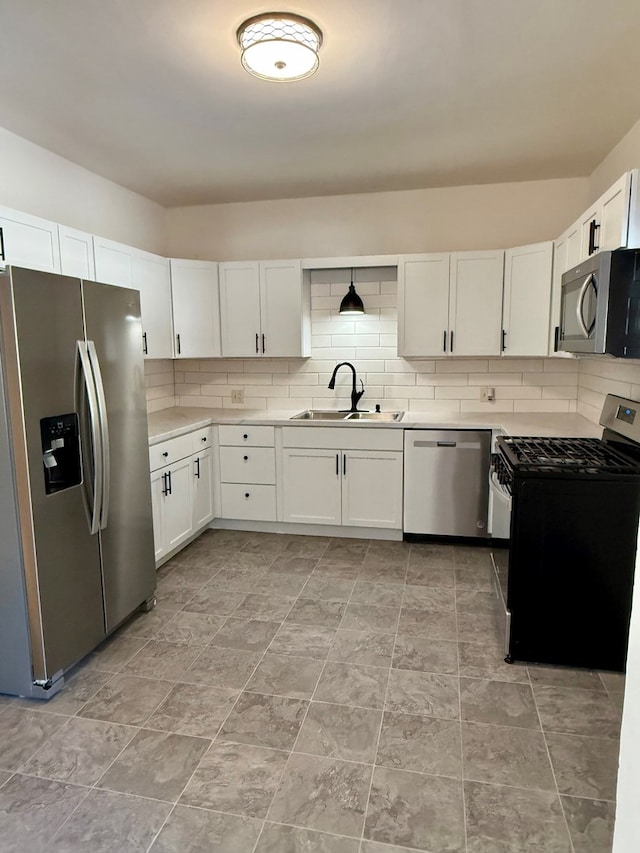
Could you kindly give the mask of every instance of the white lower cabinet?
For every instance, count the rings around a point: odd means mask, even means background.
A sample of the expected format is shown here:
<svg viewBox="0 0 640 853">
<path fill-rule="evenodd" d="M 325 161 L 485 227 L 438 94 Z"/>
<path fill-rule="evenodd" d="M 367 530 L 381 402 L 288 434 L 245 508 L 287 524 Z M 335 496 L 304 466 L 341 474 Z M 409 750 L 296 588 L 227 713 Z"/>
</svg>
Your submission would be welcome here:
<svg viewBox="0 0 640 853">
<path fill-rule="evenodd" d="M 152 504 L 156 562 L 175 550 L 195 533 L 209 523 L 213 517 L 211 427 L 202 429 L 150 447 Z"/>
<path fill-rule="evenodd" d="M 331 429 L 322 427 L 313 430 L 307 429 L 284 428 L 282 459 L 283 485 L 283 518 L 285 522 L 395 529 L 402 529 L 402 493 L 403 475 L 402 430 Z M 297 447 L 288 445 L 313 443 L 326 446 Z"/>
<path fill-rule="evenodd" d="M 219 429 L 220 453 L 220 476 L 221 514 L 223 518 L 243 520 L 264 521 L 277 521 L 276 503 L 275 436 L 274 428 L 269 426 L 250 426 L 221 425 Z"/>
</svg>

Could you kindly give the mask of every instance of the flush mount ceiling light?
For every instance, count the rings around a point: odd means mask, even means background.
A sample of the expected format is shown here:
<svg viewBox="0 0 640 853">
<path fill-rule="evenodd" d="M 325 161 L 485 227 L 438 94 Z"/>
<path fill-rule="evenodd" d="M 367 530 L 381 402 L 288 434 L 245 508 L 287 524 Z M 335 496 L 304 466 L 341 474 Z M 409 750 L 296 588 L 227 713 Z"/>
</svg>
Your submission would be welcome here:
<svg viewBox="0 0 640 853">
<path fill-rule="evenodd" d="M 237 39 L 242 51 L 241 60 L 245 69 L 254 76 L 267 80 L 281 82 L 299 80 L 312 75 L 319 66 L 318 51 L 322 43 L 322 32 L 312 21 L 296 14 L 271 12 L 253 16 L 242 23 L 237 31 Z"/>
<path fill-rule="evenodd" d="M 365 312 L 363 302 L 359 295 L 357 293 L 353 282 L 354 276 L 354 272 L 352 268 L 351 273 L 351 282 L 347 293 L 342 300 L 339 309 L 339 314 L 343 315 L 348 314 L 364 314 Z"/>
</svg>

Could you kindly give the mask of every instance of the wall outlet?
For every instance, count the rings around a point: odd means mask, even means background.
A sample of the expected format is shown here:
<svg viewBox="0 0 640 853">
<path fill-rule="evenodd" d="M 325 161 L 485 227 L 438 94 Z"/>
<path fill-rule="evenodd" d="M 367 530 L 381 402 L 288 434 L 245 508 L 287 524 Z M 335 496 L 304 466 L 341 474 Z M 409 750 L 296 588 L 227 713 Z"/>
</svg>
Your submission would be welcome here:
<svg viewBox="0 0 640 853">
<path fill-rule="evenodd" d="M 231 402 L 234 403 L 240 404 L 244 403 L 244 389 L 233 389 L 231 392 Z"/>
<path fill-rule="evenodd" d="M 491 402 L 495 401 L 495 388 L 491 387 L 480 387 L 480 400 L 483 402 Z"/>
</svg>

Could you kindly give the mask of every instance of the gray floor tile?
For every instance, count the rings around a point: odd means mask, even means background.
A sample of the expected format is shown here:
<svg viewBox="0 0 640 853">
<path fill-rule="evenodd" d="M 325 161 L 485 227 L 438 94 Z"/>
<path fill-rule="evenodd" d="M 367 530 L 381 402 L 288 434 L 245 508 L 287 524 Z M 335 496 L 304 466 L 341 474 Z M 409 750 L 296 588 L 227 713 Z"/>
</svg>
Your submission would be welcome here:
<svg viewBox="0 0 640 853">
<path fill-rule="evenodd" d="M 327 657 L 336 633 L 335 629 L 330 627 L 305 625 L 294 623 L 284 623 L 273 640 L 269 648 L 269 652 L 322 660 Z"/>
<path fill-rule="evenodd" d="M 355 581 L 358 577 L 361 565 L 361 561 L 350 561 L 342 559 L 327 558 L 326 551 L 324 556 L 318 560 L 316 567 L 314 571 L 314 576 L 330 577 Z"/>
<path fill-rule="evenodd" d="M 135 737 L 100 780 L 97 787 L 168 801 L 175 801 L 178 797 L 209 746 L 210 740 L 142 729 Z"/>
<path fill-rule="evenodd" d="M 501 639 L 500 626 L 495 614 L 467 612 L 462 612 L 458 611 L 457 616 L 458 632 L 460 637 L 472 643 L 489 644 L 498 643 Z"/>
<path fill-rule="evenodd" d="M 51 837 L 71 814 L 87 794 L 87 789 L 59 782 L 16 774 L 0 788 L 0 820 L 2 853 L 42 853 L 49 850 Z"/>
<path fill-rule="evenodd" d="M 456 608 L 459 613 L 473 613 L 491 615 L 495 613 L 498 607 L 498 599 L 495 590 L 488 591 L 480 589 L 458 589 L 456 592 Z"/>
<path fill-rule="evenodd" d="M 274 559 L 275 555 L 267 553 L 253 553 L 245 551 L 243 546 L 243 550 L 232 553 L 222 553 L 219 555 L 214 554 L 212 557 L 212 564 L 219 566 L 225 577 L 232 579 L 234 575 L 239 578 L 246 573 L 262 573 L 271 565 Z M 220 577 L 217 575 L 216 583 Z"/>
<path fill-rule="evenodd" d="M 340 705 L 312 702 L 309 708 L 297 741 L 295 745 L 295 751 L 345 760 L 370 763 L 374 761 L 382 713 L 376 710 Z"/>
<path fill-rule="evenodd" d="M 596 799 L 615 800 L 619 752 L 619 742 L 613 739 L 589 737 L 551 733 L 547 733 L 546 738 L 560 793 L 569 795 Z"/>
<path fill-rule="evenodd" d="M 285 655 L 278 655 L 267 652 L 245 688 L 248 691 L 266 694 L 272 694 L 302 699 L 310 699 L 313 693 L 323 668 L 322 661 Z"/>
<path fill-rule="evenodd" d="M 203 613 L 180 611 L 171 618 L 157 631 L 156 639 L 176 643 L 184 643 L 194 645 L 207 645 L 223 625 L 226 617 Z"/>
<path fill-rule="evenodd" d="M 454 545 L 454 561 L 457 567 L 482 568 L 491 567 L 491 552 L 488 547 L 469 545 Z"/>
<path fill-rule="evenodd" d="M 182 578 L 187 585 L 191 586 L 203 586 L 212 580 L 219 571 L 219 568 L 211 565 L 211 561 L 209 556 L 205 554 L 201 554 L 191 559 L 191 562 L 185 562 L 176 564 L 171 574 L 172 578 Z"/>
<path fill-rule="evenodd" d="M 558 795 L 554 793 L 471 782 L 464 782 L 467 829 L 467 853 L 531 853 L 536 850 L 542 853 L 572 853 L 571 846 Z"/>
<path fill-rule="evenodd" d="M 624 692 L 625 686 L 625 675 L 620 673 L 608 672 L 600 672 L 599 676 L 608 692 Z"/>
<path fill-rule="evenodd" d="M 118 637 L 130 637 L 146 639 L 151 639 L 155 638 L 158 631 L 168 620 L 172 618 L 173 611 L 160 609 L 156 607 L 151 611 L 147 613 L 138 611 L 127 623 L 118 630 Z"/>
<path fill-rule="evenodd" d="M 394 563 L 407 564 L 411 550 L 411 545 L 403 541 L 374 540 L 370 540 L 369 548 L 364 559 L 365 565 L 383 561 L 389 563 Z"/>
<path fill-rule="evenodd" d="M 289 759 L 279 787 L 268 814 L 269 820 L 341 835 L 359 837 L 362 830 L 372 768 L 365 765 L 314 756 L 294 754 Z"/>
<path fill-rule="evenodd" d="M 462 719 L 472 722 L 486 723 L 501 726 L 512 726 L 524 728 L 539 729 L 540 725 L 532 691 L 530 685 L 478 679 L 460 678 L 460 694 Z"/>
<path fill-rule="evenodd" d="M 360 666 L 353 664 L 327 661 L 314 695 L 314 699 L 331 703 L 383 709 L 386 689 L 388 680 L 389 670 L 385 667 Z"/>
<path fill-rule="evenodd" d="M 412 586 L 426 586 L 432 588 L 448 588 L 453 589 L 455 586 L 455 574 L 452 562 L 439 563 L 437 562 L 431 564 L 427 562 L 422 562 L 414 564 L 410 558 L 406 576 L 406 584 Z"/>
<path fill-rule="evenodd" d="M 446 544 L 436 543 L 412 543 L 410 548 L 409 565 L 425 565 L 429 567 L 442 565 L 448 567 L 453 567 L 454 551 L 454 546 Z"/>
<path fill-rule="evenodd" d="M 218 737 L 218 741 L 230 741 L 280 749 L 292 749 L 309 703 L 304 700 L 246 692 L 241 695 L 226 720 Z"/>
<path fill-rule="evenodd" d="M 123 674 L 114 676 L 79 712 L 78 716 L 136 726 L 141 726 L 148 718 L 171 690 L 172 682 L 152 679 Z"/>
<path fill-rule="evenodd" d="M 0 771 L 0 787 L 1 787 L 12 777 L 13 773 L 10 771 Z"/>
<path fill-rule="evenodd" d="M 254 853 L 359 853 L 359 841 L 355 839 L 349 839 L 310 830 L 266 822 Z"/>
<path fill-rule="evenodd" d="M 249 652 L 210 645 L 195 660 L 185 675 L 185 681 L 192 683 L 202 683 L 210 686 L 234 688 L 239 689 L 243 688 L 262 656 L 262 652 Z"/>
<path fill-rule="evenodd" d="M 493 569 L 489 567 L 475 568 L 460 568 L 456 566 L 455 573 L 455 583 L 457 591 L 464 590 L 482 590 L 490 593 L 494 588 L 494 576 Z"/>
<path fill-rule="evenodd" d="M 479 644 L 467 642 L 458 642 L 459 675 L 489 680 L 512 682 L 529 684 L 527 667 L 521 664 L 507 664 L 504 660 L 505 654 L 504 647 L 496 643 L 492 644 Z"/>
<path fill-rule="evenodd" d="M 400 611 L 400 606 L 390 607 L 373 605 L 361 603 L 349 602 L 341 626 L 343 628 L 357 630 L 370 630 L 380 633 L 386 633 L 395 634 L 397 628 Z"/>
<path fill-rule="evenodd" d="M 425 715 L 443 719 L 459 719 L 460 713 L 458 679 L 448 675 L 391 669 L 385 709 L 401 713 Z"/>
<path fill-rule="evenodd" d="M 68 717 L 59 715 L 26 710 L 19 708 L 7 707 L 0 716 L 0 768 L 7 770 L 18 770 L 23 763 L 27 760 L 60 728 L 67 722 Z"/>
<path fill-rule="evenodd" d="M 163 679 L 171 681 L 178 681 L 183 680 L 186 673 L 201 651 L 200 647 L 155 640 L 150 640 L 123 668 L 122 673 L 155 679 Z"/>
<path fill-rule="evenodd" d="M 403 586 L 396 583 L 372 582 L 358 579 L 355 583 L 350 601 L 356 603 L 390 607 L 396 607 L 402 604 L 402 600 Z"/>
<path fill-rule="evenodd" d="M 244 599 L 246 595 L 241 592 L 230 591 L 221 589 L 214 585 L 208 585 L 192 596 L 188 603 L 185 603 L 184 609 L 189 612 L 201 613 L 224 616 L 232 614 Z"/>
<path fill-rule="evenodd" d="M 260 818 L 265 816 L 272 800 L 288 757 L 287 752 L 248 745 L 215 742 L 204 757 L 182 795 L 180 803 L 186 805 Z"/>
<path fill-rule="evenodd" d="M 360 850 L 360 853 L 416 853 L 416 848 L 410 849 L 405 847 L 401 847 L 396 845 L 380 844 L 376 842 L 363 840 Z"/>
<path fill-rule="evenodd" d="M 211 646 L 218 646 L 253 652 L 264 652 L 280 627 L 280 622 L 266 621 L 259 619 L 237 619 L 230 616 L 224 626 L 220 629 L 211 642 Z"/>
<path fill-rule="evenodd" d="M 562 796 L 561 799 L 573 844 L 574 853 L 608 853 L 612 850 L 615 813 L 615 806 L 612 802 Z"/>
<path fill-rule="evenodd" d="M 234 617 L 259 619 L 275 621 L 282 621 L 286 616 L 294 602 L 295 598 L 289 597 L 251 593 L 246 595 L 244 599 L 234 613 Z"/>
<path fill-rule="evenodd" d="M 177 805 L 151 848 L 150 853 L 251 853 L 259 834 L 262 825 L 261 821 L 251 818 L 212 812 L 201 809 Z"/>
<path fill-rule="evenodd" d="M 363 562 L 369 547 L 369 540 L 352 538 L 333 538 L 328 545 L 323 558 L 334 560 L 345 560 L 359 563 Z"/>
<path fill-rule="evenodd" d="M 399 669 L 416 670 L 430 672 L 445 673 L 457 675 L 458 671 L 458 660 L 457 643 L 453 641 L 432 639 L 419 637 L 398 636 L 395 646 L 392 667 Z"/>
<path fill-rule="evenodd" d="M 329 659 L 363 665 L 376 666 L 390 666 L 391 662 L 394 640 L 393 635 L 381 634 L 370 631 L 356 631 L 339 629 L 336 634 L 335 639 L 329 653 Z"/>
<path fill-rule="evenodd" d="M 432 586 L 407 584 L 404 589 L 403 602 L 403 606 L 410 609 L 416 609 L 439 610 L 454 611 L 456 608 L 456 598 L 453 586 L 441 588 Z"/>
<path fill-rule="evenodd" d="M 422 609 L 415 609 L 402 607 L 398 629 L 399 635 L 428 637 L 434 639 L 457 641 L 458 636 L 456 618 L 456 613 L 449 611 Z"/>
<path fill-rule="evenodd" d="M 345 611 L 345 603 L 318 599 L 308 599 L 299 597 L 287 617 L 286 622 L 295 622 L 300 624 L 315 625 L 336 628 L 340 625 Z"/>
<path fill-rule="evenodd" d="M 128 795 L 97 790 L 92 790 L 52 840 L 48 848 L 53 853 L 122 853 L 145 853 L 170 811 L 172 805 Z"/>
<path fill-rule="evenodd" d="M 542 731 L 462 722 L 462 728 L 465 778 L 476 781 L 527 788 L 556 791 L 555 783 Z"/>
<path fill-rule="evenodd" d="M 205 685 L 177 684 L 146 722 L 146 728 L 157 729 L 197 737 L 214 738 L 225 719 L 231 710 L 239 694 L 237 689 L 210 687 Z"/>
<path fill-rule="evenodd" d="M 99 670 L 80 666 L 68 675 L 65 674 L 65 683 L 62 690 L 45 703 L 31 703 L 40 705 L 44 710 L 56 713 L 73 715 L 79 711 L 108 681 L 114 677 L 113 673 L 103 672 Z"/>
<path fill-rule="evenodd" d="M 462 777 L 462 760 L 460 723 L 456 720 L 444 720 L 427 717 L 390 712 L 385 712 L 381 732 L 376 764 L 393 768 L 458 778 Z"/>
<path fill-rule="evenodd" d="M 276 558 L 269 569 L 269 574 L 279 573 L 309 577 L 313 571 L 317 563 L 317 558 L 313 558 L 296 556 L 285 556 L 283 555 Z"/>
<path fill-rule="evenodd" d="M 256 571 L 248 569 L 232 568 L 222 568 L 215 577 L 210 585 L 222 591 L 223 590 L 250 592 L 254 592 L 259 581 L 265 574 L 267 570 L 265 565 L 264 569 Z"/>
<path fill-rule="evenodd" d="M 543 730 L 598 737 L 618 738 L 620 727 L 621 713 L 607 694 L 600 691 L 577 689 L 567 689 L 558 687 L 534 685 L 534 691 Z"/>
<path fill-rule="evenodd" d="M 99 779 L 136 733 L 136 729 L 101 721 L 72 718 L 54 734 L 22 768 L 25 773 L 80 785 L 92 786 Z"/>
<path fill-rule="evenodd" d="M 274 574 L 266 573 L 258 582 L 253 592 L 286 597 L 296 596 L 301 592 L 307 581 L 307 576 L 302 576 L 276 573 Z"/>
<path fill-rule="evenodd" d="M 353 580 L 346 580 L 338 578 L 330 578 L 325 576 L 313 574 L 307 581 L 301 593 L 302 599 L 319 599 L 329 601 L 337 601 L 346 602 L 351 596 L 355 583 Z"/>
<path fill-rule="evenodd" d="M 92 668 L 115 673 L 120 671 L 139 651 L 145 647 L 148 641 L 142 638 L 122 637 L 116 634 L 100 646 L 82 662 L 85 669 Z"/>
<path fill-rule="evenodd" d="M 274 556 L 284 552 L 290 537 L 286 534 L 270 533 L 256 533 L 254 532 L 242 546 L 242 554 L 248 554 L 269 555 Z"/>
<path fill-rule="evenodd" d="M 358 579 L 365 582 L 403 585 L 405 582 L 407 571 L 406 564 L 390 563 L 384 560 L 378 560 L 363 563 L 358 574 Z"/>
<path fill-rule="evenodd" d="M 376 767 L 366 816 L 365 837 L 375 841 L 431 851 L 446 851 L 450 853 L 463 853 L 465 846 L 462 789 L 460 781 L 439 776 L 418 775 L 406 771 Z"/>
<path fill-rule="evenodd" d="M 290 556 L 313 557 L 318 558 L 322 556 L 326 549 L 330 541 L 330 537 L 306 535 L 290 535 L 285 548 L 282 553 Z"/>
</svg>

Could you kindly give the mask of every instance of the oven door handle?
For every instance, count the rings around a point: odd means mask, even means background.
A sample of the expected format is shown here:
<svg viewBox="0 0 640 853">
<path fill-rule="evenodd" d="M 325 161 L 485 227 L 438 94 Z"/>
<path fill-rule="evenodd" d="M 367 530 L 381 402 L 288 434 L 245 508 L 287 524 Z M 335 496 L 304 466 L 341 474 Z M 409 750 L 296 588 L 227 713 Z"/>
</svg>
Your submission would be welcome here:
<svg viewBox="0 0 640 853">
<path fill-rule="evenodd" d="M 588 288 L 592 285 L 597 298 L 597 289 L 593 273 L 590 273 L 582 284 L 579 294 L 576 306 L 576 318 L 579 326 L 585 339 L 589 339 L 593 331 L 595 324 L 595 319 L 588 328 L 584 319 L 584 302 Z"/>
</svg>

